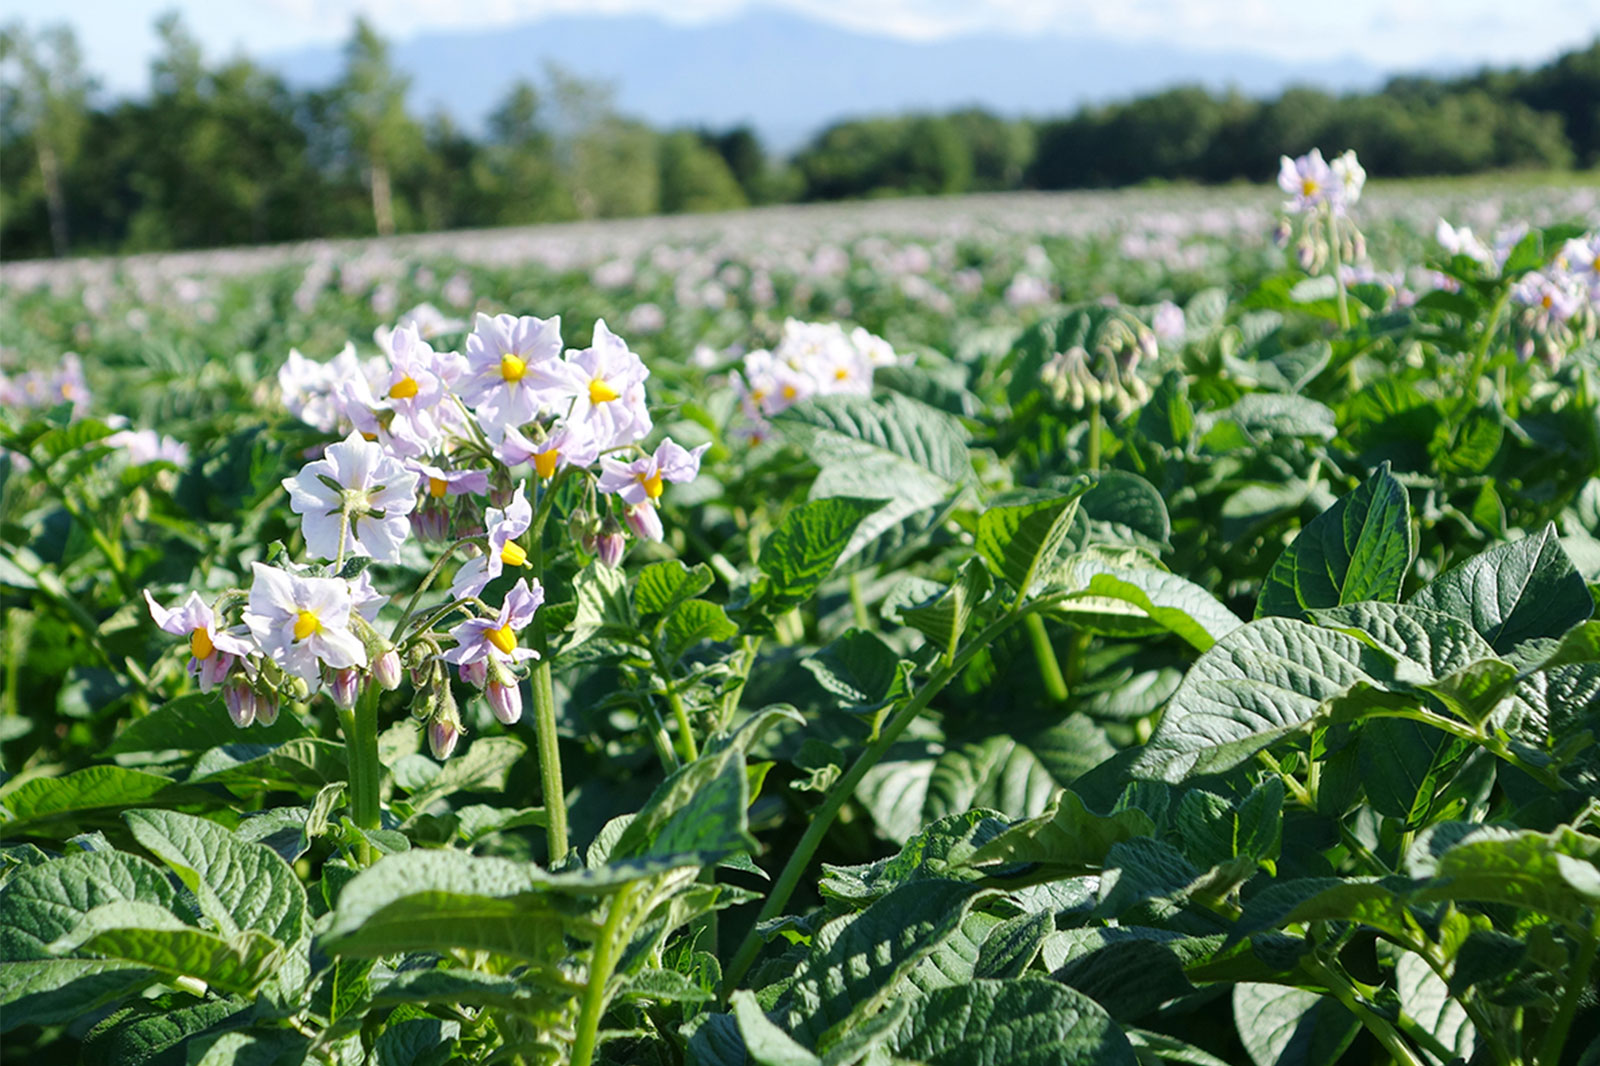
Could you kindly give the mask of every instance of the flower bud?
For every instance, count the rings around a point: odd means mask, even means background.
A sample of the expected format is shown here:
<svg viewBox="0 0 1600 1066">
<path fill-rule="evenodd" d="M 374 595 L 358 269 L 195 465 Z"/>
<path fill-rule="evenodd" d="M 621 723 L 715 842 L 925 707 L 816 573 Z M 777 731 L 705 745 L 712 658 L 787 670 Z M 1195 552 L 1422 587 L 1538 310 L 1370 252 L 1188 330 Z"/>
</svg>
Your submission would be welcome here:
<svg viewBox="0 0 1600 1066">
<path fill-rule="evenodd" d="M 486 684 L 488 672 L 488 665 L 486 660 L 479 660 L 461 663 L 458 667 L 458 672 L 461 680 L 481 690 Z"/>
<path fill-rule="evenodd" d="M 607 567 L 614 569 L 620 566 L 626 549 L 626 539 L 620 528 L 612 524 L 614 528 L 602 533 L 596 538 L 595 553 L 600 562 Z M 654 513 L 654 508 L 646 505 L 646 509 Z"/>
<path fill-rule="evenodd" d="M 490 681 L 486 689 L 489 705 L 497 720 L 506 725 L 512 725 L 520 719 L 523 707 L 520 685 L 514 680 L 509 685 L 496 681 Z"/>
<path fill-rule="evenodd" d="M 450 514 L 448 507 L 424 505 L 413 511 L 410 517 L 411 527 L 418 540 L 424 543 L 439 543 L 445 541 L 449 535 Z"/>
<path fill-rule="evenodd" d="M 255 712 L 255 720 L 264 726 L 271 726 L 277 719 L 279 711 L 279 699 L 277 693 L 272 691 L 264 691 L 257 694 Z"/>
<path fill-rule="evenodd" d="M 400 686 L 402 678 L 402 667 L 398 652 L 391 646 L 373 661 L 372 670 L 374 680 L 387 691 L 394 691 Z"/>
<path fill-rule="evenodd" d="M 1292 227 L 1287 218 L 1278 221 L 1273 234 L 1273 241 L 1280 248 L 1286 248 L 1292 233 Z"/>
<path fill-rule="evenodd" d="M 347 710 L 355 706 L 359 692 L 359 673 L 353 668 L 343 668 L 334 672 L 329 687 L 330 696 L 335 706 L 342 710 Z"/>
<path fill-rule="evenodd" d="M 459 739 L 460 731 L 455 722 L 441 718 L 436 718 L 428 725 L 428 738 L 430 749 L 434 757 L 441 761 L 447 760 L 452 754 Z"/>
<path fill-rule="evenodd" d="M 302 702 L 310 698 L 311 692 L 310 685 L 302 678 L 297 675 L 286 675 L 284 681 L 292 699 Z M 264 712 L 258 707 L 258 718 L 262 716 Z M 274 717 L 277 709 L 274 706 Z"/>
<path fill-rule="evenodd" d="M 242 675 L 236 675 L 223 685 L 223 700 L 230 716 L 236 726 L 240 728 L 247 728 L 257 715 L 257 699 L 255 691 L 250 682 Z"/>
</svg>

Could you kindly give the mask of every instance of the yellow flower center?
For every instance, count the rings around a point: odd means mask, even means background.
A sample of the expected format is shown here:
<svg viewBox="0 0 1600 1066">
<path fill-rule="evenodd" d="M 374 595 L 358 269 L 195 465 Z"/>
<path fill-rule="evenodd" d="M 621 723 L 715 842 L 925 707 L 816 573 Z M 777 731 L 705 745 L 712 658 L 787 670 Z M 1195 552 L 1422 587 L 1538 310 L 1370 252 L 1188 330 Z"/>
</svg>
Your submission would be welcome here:
<svg viewBox="0 0 1600 1066">
<path fill-rule="evenodd" d="M 194 628 L 191 635 L 190 642 L 191 651 L 194 658 L 201 660 L 210 659 L 214 651 L 214 645 L 205 627 Z"/>
<path fill-rule="evenodd" d="M 418 394 L 419 388 L 417 382 L 409 375 L 403 377 L 390 387 L 388 394 L 391 399 L 408 399 L 413 398 Z"/>
<path fill-rule="evenodd" d="M 849 376 L 849 372 L 847 368 L 841 367 L 835 370 L 834 375 L 834 379 L 840 381 L 846 380 Z"/>
<path fill-rule="evenodd" d="M 782 387 L 781 393 L 784 399 L 789 400 L 795 399 L 797 395 L 797 390 L 795 386 L 791 384 L 787 384 Z"/>
<path fill-rule="evenodd" d="M 296 641 L 304 640 L 316 633 L 320 632 L 322 625 L 316 613 L 309 610 L 299 610 L 293 631 L 294 637 Z"/>
<path fill-rule="evenodd" d="M 519 382 L 524 376 L 526 372 L 526 362 L 514 354 L 504 353 L 500 361 L 500 371 L 504 380 L 514 383 Z"/>
<path fill-rule="evenodd" d="M 448 485 L 447 481 L 441 478 L 429 476 L 428 481 L 428 489 L 429 495 L 435 498 L 441 498 L 445 496 L 447 491 Z"/>
<path fill-rule="evenodd" d="M 663 480 L 660 472 L 656 471 L 648 475 L 640 474 L 636 475 L 637 479 L 643 486 L 649 499 L 658 499 L 663 493 Z"/>
<path fill-rule="evenodd" d="M 589 385 L 589 398 L 594 405 L 619 399 L 620 394 L 607 382 L 601 378 L 594 378 Z"/>
<path fill-rule="evenodd" d="M 503 653 L 510 654 L 517 644 L 517 638 L 509 623 L 487 633 L 487 637 L 490 642 Z"/>
<path fill-rule="evenodd" d="M 378 439 L 377 434 L 369 432 L 362 431 L 361 436 L 366 440 L 370 442 L 374 442 Z"/>
<path fill-rule="evenodd" d="M 1600 254 L 1597 254 L 1591 265 L 1594 270 L 1598 273 L 1600 273 Z"/>
<path fill-rule="evenodd" d="M 552 448 L 544 452 L 538 453 L 533 456 L 533 464 L 539 477 L 547 480 L 553 477 L 559 458 L 558 449 Z"/>
<path fill-rule="evenodd" d="M 515 567 L 520 567 L 525 564 L 527 557 L 527 552 L 513 541 L 507 541 L 501 552 L 501 559 L 504 564 Z"/>
<path fill-rule="evenodd" d="M 760 389 L 756 389 L 751 391 L 751 399 L 758 404 L 763 402 L 767 395 L 767 391 Z"/>
<path fill-rule="evenodd" d="M 1302 178 L 1301 185 L 1302 195 L 1308 198 L 1316 194 L 1318 190 L 1319 186 L 1316 180 L 1310 177 Z"/>
<path fill-rule="evenodd" d="M 1543 309 L 1549 310 L 1553 304 L 1553 298 L 1551 294 L 1547 293 L 1543 295 L 1541 302 Z"/>
</svg>

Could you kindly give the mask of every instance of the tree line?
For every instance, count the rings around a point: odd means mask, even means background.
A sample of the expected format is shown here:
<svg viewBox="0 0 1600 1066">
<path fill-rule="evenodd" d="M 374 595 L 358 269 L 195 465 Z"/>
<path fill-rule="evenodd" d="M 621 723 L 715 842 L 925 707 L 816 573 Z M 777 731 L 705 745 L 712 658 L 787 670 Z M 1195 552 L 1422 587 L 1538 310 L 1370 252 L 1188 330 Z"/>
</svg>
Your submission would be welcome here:
<svg viewBox="0 0 1600 1066">
<path fill-rule="evenodd" d="M 1354 148 L 1374 176 L 1453 174 L 1504 168 L 1564 168 L 1600 165 L 1600 41 L 1532 70 L 1490 70 L 1458 79 L 1395 78 L 1377 92 L 1339 95 L 1295 87 L 1270 100 L 1184 87 L 1048 119 L 1008 119 L 980 110 L 842 120 L 826 128 L 789 159 L 770 154 L 751 128 L 657 130 L 617 112 L 609 90 L 550 64 L 539 79 L 517 81 L 475 135 L 442 113 L 420 118 L 406 110 L 407 77 L 393 66 L 386 41 L 364 19 L 356 22 L 335 84 L 301 91 L 246 58 L 210 64 L 178 16 L 158 21 L 160 41 L 147 97 L 102 103 L 68 27 L 31 34 L 15 24 L 0 34 L 0 257 L 141 251 L 736 208 L 752 204 L 894 195 L 1117 186 L 1153 180 L 1219 182 L 1270 178 L 1280 154 L 1299 154 L 1316 145 Z"/>
</svg>

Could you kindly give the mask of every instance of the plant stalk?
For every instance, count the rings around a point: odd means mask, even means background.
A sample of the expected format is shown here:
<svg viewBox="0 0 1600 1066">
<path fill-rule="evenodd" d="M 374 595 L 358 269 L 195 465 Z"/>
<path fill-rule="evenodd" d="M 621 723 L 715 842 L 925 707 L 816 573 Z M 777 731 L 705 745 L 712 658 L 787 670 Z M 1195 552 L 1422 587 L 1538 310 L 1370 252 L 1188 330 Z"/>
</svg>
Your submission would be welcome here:
<svg viewBox="0 0 1600 1066">
<path fill-rule="evenodd" d="M 590 1066 L 597 1046 L 599 1025 L 606 1006 L 606 990 L 620 954 L 623 917 L 631 905 L 632 888 L 625 888 L 613 896 L 591 963 L 581 1005 L 570 1062 L 572 1066 Z"/>
<path fill-rule="evenodd" d="M 869 744 L 843 776 L 835 782 L 786 863 L 754 924 L 744 939 L 726 971 L 724 982 L 724 1003 L 753 963 L 762 946 L 759 926 L 782 912 L 832 823 L 868 771 L 877 764 L 943 688 L 960 675 L 970 661 L 1011 626 L 1031 616 L 1033 612 L 1049 604 L 1049 599 L 1040 599 L 1006 615 L 987 626 L 946 665 L 935 671 L 912 699 L 895 712 L 876 739 Z"/>
<path fill-rule="evenodd" d="M 530 686 L 542 791 L 547 814 L 546 832 L 549 864 L 553 865 L 565 859 L 568 851 L 567 813 L 560 755 L 552 677 L 548 658 L 540 658 L 532 670 Z"/>
<path fill-rule="evenodd" d="M 379 796 L 382 767 L 378 752 L 378 705 L 381 688 L 374 680 L 368 679 L 353 708 L 341 714 L 345 735 L 349 777 L 351 818 L 358 829 L 369 831 L 381 828 L 381 810 Z M 363 865 L 370 865 L 372 858 L 370 847 L 363 838 L 358 847 L 358 857 Z"/>
<path fill-rule="evenodd" d="M 1028 636 L 1045 692 L 1051 703 L 1060 704 L 1065 703 L 1068 697 L 1068 688 L 1043 619 L 1039 614 L 1028 614 L 1025 624 Z"/>
<path fill-rule="evenodd" d="M 1597 947 L 1600 943 L 1600 915 L 1597 915 L 1578 944 L 1577 957 L 1556 1014 L 1545 1034 L 1535 1061 L 1538 1066 L 1558 1066 L 1566 1044 L 1570 1029 L 1582 1000 L 1588 989 L 1590 976 L 1596 957 Z"/>
</svg>

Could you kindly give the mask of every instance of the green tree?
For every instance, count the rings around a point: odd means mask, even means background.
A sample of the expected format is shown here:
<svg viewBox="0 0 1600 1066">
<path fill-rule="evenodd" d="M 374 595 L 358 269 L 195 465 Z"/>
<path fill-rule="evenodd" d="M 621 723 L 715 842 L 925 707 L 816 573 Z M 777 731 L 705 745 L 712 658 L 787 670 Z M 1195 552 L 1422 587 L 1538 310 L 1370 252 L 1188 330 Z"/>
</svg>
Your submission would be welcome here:
<svg viewBox="0 0 1600 1066">
<path fill-rule="evenodd" d="M 362 167 L 370 194 L 376 231 L 381 235 L 391 235 L 396 229 L 392 191 L 394 170 L 419 156 L 424 142 L 418 125 L 405 110 L 405 98 L 410 79 L 392 67 L 388 45 L 365 18 L 358 18 L 345 49 L 345 70 L 338 88 L 338 102 L 349 147 Z"/>
<path fill-rule="evenodd" d="M 722 156 L 704 143 L 701 137 L 689 130 L 677 130 L 664 135 L 660 140 L 660 209 L 667 213 L 731 210 L 748 205 L 742 189 Z"/>
<path fill-rule="evenodd" d="M 0 61 L 6 72 L 0 87 L 0 112 L 5 112 L 6 122 L 31 139 L 47 208 L 51 246 L 57 256 L 66 254 L 70 239 L 64 176 L 79 154 L 86 126 L 89 100 L 95 84 L 83 70 L 81 54 L 72 30 L 65 24 L 44 29 L 36 39 L 18 22 L 0 31 Z"/>
</svg>

